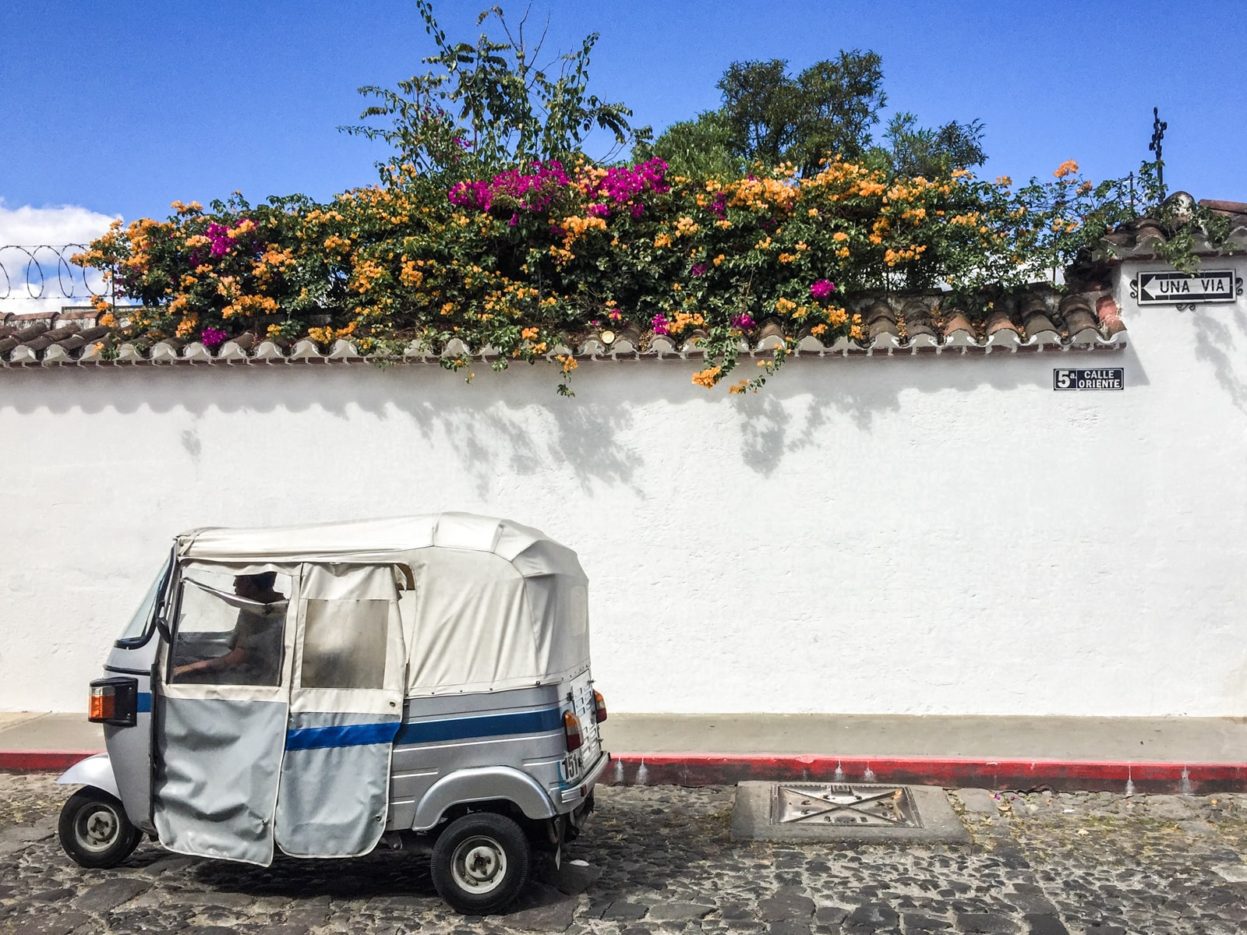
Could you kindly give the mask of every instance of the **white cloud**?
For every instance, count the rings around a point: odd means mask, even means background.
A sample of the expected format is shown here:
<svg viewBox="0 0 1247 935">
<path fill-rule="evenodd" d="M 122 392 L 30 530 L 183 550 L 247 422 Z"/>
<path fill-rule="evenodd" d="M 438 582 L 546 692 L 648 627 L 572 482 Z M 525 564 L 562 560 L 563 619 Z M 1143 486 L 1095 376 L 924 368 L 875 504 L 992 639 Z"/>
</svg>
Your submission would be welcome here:
<svg viewBox="0 0 1247 935">
<path fill-rule="evenodd" d="M 59 247 L 69 244 L 86 244 L 106 231 L 113 217 L 77 205 L 36 206 L 25 205 L 11 208 L 0 198 L 0 314 L 55 310 L 65 305 L 86 305 L 92 292 L 100 292 L 102 287 L 97 273 L 90 272 L 84 282 L 84 272 L 80 267 L 62 265 L 54 251 L 31 249 L 40 246 Z M 75 251 L 65 251 L 66 258 Z M 37 263 L 31 263 L 32 254 Z"/>
</svg>

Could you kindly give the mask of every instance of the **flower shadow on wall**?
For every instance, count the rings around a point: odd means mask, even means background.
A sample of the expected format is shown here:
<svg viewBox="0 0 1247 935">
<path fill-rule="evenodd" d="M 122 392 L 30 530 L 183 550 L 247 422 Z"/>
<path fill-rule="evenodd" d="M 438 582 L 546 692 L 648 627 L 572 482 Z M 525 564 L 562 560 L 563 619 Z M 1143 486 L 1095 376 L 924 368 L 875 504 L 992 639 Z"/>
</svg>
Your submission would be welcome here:
<svg viewBox="0 0 1247 935">
<path fill-rule="evenodd" d="M 794 359 L 763 394 L 708 399 L 689 396 L 686 360 L 587 362 L 576 399 L 553 397 L 542 371 L 526 368 L 482 376 L 466 389 L 460 376 L 420 364 L 382 370 L 371 366 L 194 368 L 175 367 L 9 370 L 4 379 L 11 387 L 0 406 L 23 415 L 114 412 L 135 416 L 183 412 L 195 423 L 210 413 L 224 413 L 243 422 L 258 414 L 317 414 L 326 439 L 342 435 L 341 427 L 364 415 L 377 426 L 345 432 L 369 445 L 396 438 L 391 420 L 409 421 L 432 456 L 443 438 L 482 499 L 496 494 L 500 477 L 572 476 L 583 491 L 622 487 L 642 498 L 652 495 L 642 478 L 664 458 L 697 456 L 659 447 L 659 432 L 711 419 L 736 438 L 740 459 L 751 471 L 768 478 L 782 469 L 787 456 L 813 447 L 836 451 L 836 434 L 851 426 L 859 437 L 868 437 L 878 420 L 904 416 L 903 394 L 951 393 L 947 413 L 971 404 L 980 388 L 1051 396 L 1051 368 L 1058 366 L 1125 366 L 1131 388 L 1149 382 L 1132 345 L 1118 355 L 1020 354 L 985 360 L 947 353 L 938 357 Z M 1209 363 L 1238 407 L 1247 409 L 1247 384 L 1227 353 L 1247 339 L 1247 318 L 1236 312 L 1232 329 L 1220 319 L 1197 316 L 1198 354 Z M 186 421 L 174 420 L 188 457 L 206 448 L 185 436 Z M 262 439 L 263 445 L 282 445 L 279 435 Z"/>
<path fill-rule="evenodd" d="M 900 355 L 889 358 L 851 358 L 826 361 L 808 358 L 790 361 L 783 377 L 768 383 L 767 393 L 733 398 L 741 440 L 741 456 L 746 465 L 763 476 L 771 476 L 781 467 L 786 455 L 825 443 L 847 418 L 860 432 L 871 433 L 877 419 L 898 416 L 904 411 L 900 394 L 953 392 L 967 396 L 986 386 L 994 391 L 1052 395 L 1051 374 L 1054 367 L 1125 367 L 1131 388 L 1149 384 L 1145 370 L 1132 344 L 1119 354 L 1086 356 L 1076 353 L 1009 355 L 1000 361 L 966 360 L 959 354 L 915 357 Z M 1247 385 L 1234 376 L 1229 360 L 1219 348 L 1233 343 L 1217 335 L 1209 344 L 1208 353 L 1224 385 L 1234 394 L 1236 405 L 1247 406 Z M 1220 367 L 1211 355 L 1221 354 Z"/>
<path fill-rule="evenodd" d="M 528 477 L 570 470 L 583 491 L 591 494 L 596 486 L 625 487 L 639 496 L 645 493 L 635 478 L 645 461 L 642 453 L 621 443 L 618 436 L 632 432 L 634 417 L 629 409 L 612 403 L 583 402 L 544 404 L 544 395 L 535 397 L 543 402 L 512 407 L 492 394 L 475 405 L 455 386 L 452 398 L 435 403 L 426 400 L 410 405 L 398 404 L 404 415 L 413 419 L 427 439 L 434 439 L 441 431 L 460 456 L 462 469 L 471 477 L 478 496 L 485 500 L 496 493 L 495 486 L 499 478 L 514 475 Z M 534 428 L 551 430 L 543 434 Z"/>
<path fill-rule="evenodd" d="M 1235 407 L 1247 412 L 1247 367 L 1240 365 L 1236 366 L 1235 361 L 1243 360 L 1242 348 L 1247 346 L 1247 315 L 1237 308 L 1233 309 L 1228 322 L 1220 309 L 1212 310 L 1205 308 L 1193 312 L 1196 340 L 1196 357 L 1210 365 L 1218 382 L 1227 393 Z"/>
<path fill-rule="evenodd" d="M 634 408 L 618 398 L 566 399 L 552 396 L 543 372 L 526 369 L 485 375 L 465 391 L 461 377 L 436 368 L 417 365 L 384 370 L 364 365 L 324 367 L 153 367 L 8 371 L 3 375 L 10 391 L 0 397 L 0 413 L 47 417 L 51 426 L 72 424 L 56 417 L 112 413 L 126 416 L 99 454 L 102 463 L 126 456 L 136 437 L 156 442 L 165 430 L 196 471 L 219 463 L 220 451 L 205 439 L 204 425 L 225 416 L 231 429 L 246 433 L 252 449 L 248 457 L 290 449 L 286 432 L 309 432 L 307 416 L 314 416 L 316 436 L 328 445 L 358 444 L 360 462 L 413 455 L 435 457 L 458 453 L 458 466 L 483 500 L 497 493 L 497 481 L 508 476 L 527 478 L 570 472 L 582 489 L 591 493 L 597 486 L 622 487 L 644 496 L 637 477 L 649 455 L 626 441 L 637 429 Z M 257 431 L 260 416 L 269 427 L 274 416 L 293 416 L 281 431 Z M 394 450 L 403 438 L 422 446 L 419 452 Z M 415 433 L 395 431 L 396 421 L 411 424 Z M 672 390 L 687 395 L 683 379 Z M 649 381 L 636 381 L 639 390 Z"/>
</svg>

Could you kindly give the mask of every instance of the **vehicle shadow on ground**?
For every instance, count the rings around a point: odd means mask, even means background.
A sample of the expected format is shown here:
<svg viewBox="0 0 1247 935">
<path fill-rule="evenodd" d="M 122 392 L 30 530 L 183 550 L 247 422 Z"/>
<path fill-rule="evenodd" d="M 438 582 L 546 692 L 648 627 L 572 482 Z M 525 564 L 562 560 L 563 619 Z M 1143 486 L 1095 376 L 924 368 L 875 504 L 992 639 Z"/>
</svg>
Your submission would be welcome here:
<svg viewBox="0 0 1247 935">
<path fill-rule="evenodd" d="M 363 857 L 340 859 L 303 859 L 278 855 L 271 866 L 264 868 L 221 861 L 203 860 L 192 867 L 188 876 L 208 888 L 259 896 L 277 896 L 289 898 L 318 897 L 361 899 L 395 896 L 438 898 L 430 877 L 428 857 L 412 852 L 379 850 Z"/>
<path fill-rule="evenodd" d="M 636 902 L 651 901 L 679 878 L 686 882 L 712 867 L 700 868 L 708 838 L 723 850 L 730 849 L 730 797 L 705 813 L 672 814 L 646 805 L 642 797 L 612 789 L 600 789 L 602 802 L 581 837 L 565 846 L 561 868 L 556 868 L 551 854 L 536 853 L 528 887 L 503 916 L 509 918 L 523 915 L 539 927 L 548 915 L 555 928 L 565 916 L 567 925 L 583 896 L 591 915 L 598 917 L 613 906 L 623 913 Z M 416 908 L 447 912 L 431 881 L 428 855 L 412 850 L 379 849 L 360 858 L 311 860 L 278 855 L 268 868 L 172 855 L 153 847 L 142 847 L 125 866 L 159 873 L 164 881 L 176 875 L 195 890 L 304 901 L 320 898 L 357 903 L 372 900 L 404 902 Z"/>
</svg>

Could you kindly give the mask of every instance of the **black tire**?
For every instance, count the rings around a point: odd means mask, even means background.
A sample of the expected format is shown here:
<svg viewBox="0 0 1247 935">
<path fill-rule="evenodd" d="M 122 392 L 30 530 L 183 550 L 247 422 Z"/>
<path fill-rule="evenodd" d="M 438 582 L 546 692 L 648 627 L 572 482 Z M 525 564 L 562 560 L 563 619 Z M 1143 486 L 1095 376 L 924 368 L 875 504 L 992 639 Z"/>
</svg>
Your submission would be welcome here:
<svg viewBox="0 0 1247 935">
<path fill-rule="evenodd" d="M 88 868 L 108 868 L 118 865 L 132 853 L 141 838 L 141 832 L 130 822 L 120 801 L 115 797 L 97 788 L 87 787 L 73 794 L 62 808 L 58 825 L 58 837 L 65 852 L 79 865 Z"/>
<path fill-rule="evenodd" d="M 464 914 L 481 915 L 497 912 L 511 904 L 527 882 L 531 864 L 531 847 L 521 827 L 509 817 L 490 812 L 478 812 L 465 815 L 451 822 L 439 836 L 433 848 L 430 867 L 432 880 L 438 893 L 452 908 Z"/>
</svg>

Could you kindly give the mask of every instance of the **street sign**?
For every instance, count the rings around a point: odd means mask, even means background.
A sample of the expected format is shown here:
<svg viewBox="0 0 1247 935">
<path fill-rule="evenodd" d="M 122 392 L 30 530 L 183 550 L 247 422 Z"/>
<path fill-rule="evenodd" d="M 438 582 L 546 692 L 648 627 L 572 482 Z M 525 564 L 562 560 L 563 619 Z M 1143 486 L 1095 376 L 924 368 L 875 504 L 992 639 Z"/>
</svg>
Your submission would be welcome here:
<svg viewBox="0 0 1247 935">
<path fill-rule="evenodd" d="M 1124 390 L 1124 368 L 1090 369 L 1075 369 L 1053 368 L 1053 389 L 1057 391 L 1068 390 Z"/>
<path fill-rule="evenodd" d="M 1161 271 L 1139 272 L 1137 279 L 1137 298 L 1140 305 L 1178 304 L 1182 305 L 1200 303 L 1233 302 L 1239 289 L 1234 272 L 1230 270 L 1209 270 L 1191 274 L 1171 270 Z"/>
</svg>

